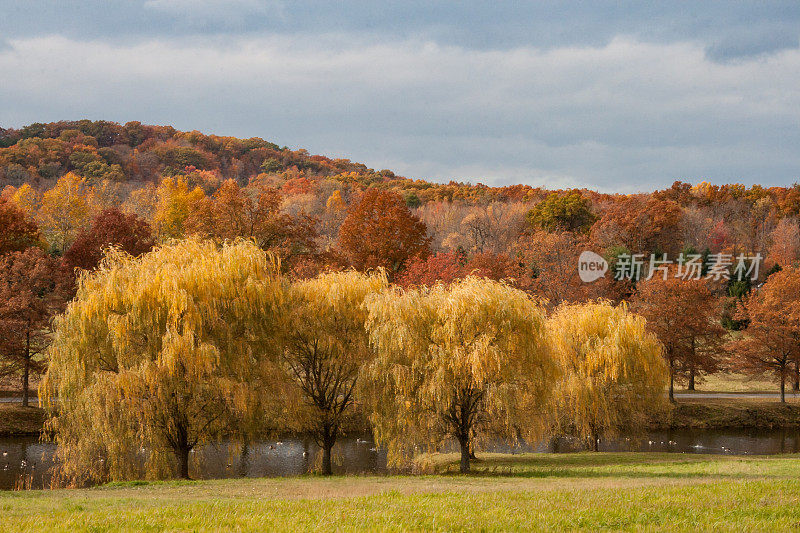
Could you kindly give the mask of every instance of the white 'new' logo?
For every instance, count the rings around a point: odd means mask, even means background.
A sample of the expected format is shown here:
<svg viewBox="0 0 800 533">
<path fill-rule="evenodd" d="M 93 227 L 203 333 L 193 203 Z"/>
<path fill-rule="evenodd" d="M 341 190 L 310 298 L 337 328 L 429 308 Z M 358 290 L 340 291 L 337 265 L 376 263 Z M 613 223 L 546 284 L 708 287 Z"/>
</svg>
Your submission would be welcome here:
<svg viewBox="0 0 800 533">
<path fill-rule="evenodd" d="M 578 262 L 578 271 L 580 279 L 584 282 L 592 282 L 604 276 L 608 269 L 608 263 L 603 257 L 596 253 L 591 251 L 585 251 L 580 254 Z"/>
</svg>

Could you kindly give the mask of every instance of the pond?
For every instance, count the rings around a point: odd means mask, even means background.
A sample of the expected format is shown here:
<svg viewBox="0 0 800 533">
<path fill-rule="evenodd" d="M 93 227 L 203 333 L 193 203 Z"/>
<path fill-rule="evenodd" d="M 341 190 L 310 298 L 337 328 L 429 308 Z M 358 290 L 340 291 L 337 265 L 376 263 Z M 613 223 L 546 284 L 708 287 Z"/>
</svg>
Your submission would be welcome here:
<svg viewBox="0 0 800 533">
<path fill-rule="evenodd" d="M 682 429 L 678 430 L 651 432 L 639 437 L 600 442 L 600 451 L 639 451 L 749 455 L 764 455 L 788 453 L 800 453 L 800 429 L 772 430 L 712 430 Z M 318 449 L 310 438 L 288 438 L 280 441 L 266 441 L 249 445 L 243 455 L 232 457 L 229 443 L 202 447 L 192 454 L 189 473 L 193 478 L 210 479 L 244 477 L 289 476 L 304 474 L 314 470 Z M 27 488 L 48 487 L 49 473 L 55 448 L 54 444 L 41 444 L 36 437 L 0 437 L 0 490 L 17 488 L 23 479 L 27 480 Z M 334 449 L 334 473 L 347 474 L 387 473 L 385 451 L 377 448 L 369 435 L 340 439 Z M 538 452 L 549 453 L 575 452 L 582 449 L 580 444 L 564 439 L 552 439 L 535 446 L 515 446 L 499 443 L 486 450 L 504 453 Z"/>
</svg>

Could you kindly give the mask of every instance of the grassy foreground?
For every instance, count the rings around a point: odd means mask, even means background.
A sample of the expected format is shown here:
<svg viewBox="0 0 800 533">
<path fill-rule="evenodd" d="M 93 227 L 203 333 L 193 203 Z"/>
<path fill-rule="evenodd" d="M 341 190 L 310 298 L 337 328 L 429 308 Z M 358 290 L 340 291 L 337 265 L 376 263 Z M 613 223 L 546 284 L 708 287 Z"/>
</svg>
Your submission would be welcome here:
<svg viewBox="0 0 800 533">
<path fill-rule="evenodd" d="M 0 531 L 36 530 L 283 530 L 431 530 L 654 529 L 674 531 L 717 530 L 788 530 L 800 526 L 800 456 L 753 458 L 667 454 L 580 454 L 558 455 L 486 455 L 476 466 L 477 473 L 470 476 L 445 474 L 421 476 L 309 477 L 298 478 L 116 484 L 91 489 L 5 493 L 0 496 Z M 437 466 L 444 471 L 455 461 L 455 457 L 436 458 Z"/>
</svg>

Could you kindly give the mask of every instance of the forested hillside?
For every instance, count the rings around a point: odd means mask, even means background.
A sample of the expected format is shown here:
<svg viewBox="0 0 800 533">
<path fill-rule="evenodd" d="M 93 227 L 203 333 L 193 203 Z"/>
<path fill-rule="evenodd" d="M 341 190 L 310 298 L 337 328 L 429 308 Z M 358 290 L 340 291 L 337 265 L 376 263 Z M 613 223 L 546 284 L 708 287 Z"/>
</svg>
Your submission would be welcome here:
<svg viewBox="0 0 800 533">
<path fill-rule="evenodd" d="M 695 288 L 670 305 L 696 305 L 690 297 L 706 289 L 718 305 L 701 312 L 729 329 L 740 329 L 751 320 L 741 302 L 771 272 L 794 265 L 800 255 L 800 187 L 771 187 L 675 182 L 670 189 L 633 195 L 603 194 L 588 190 L 549 191 L 524 185 L 499 187 L 453 182 L 441 184 L 403 178 L 386 169 L 377 171 L 358 163 L 289 149 L 259 138 L 244 139 L 178 131 L 172 127 L 85 121 L 32 124 L 21 129 L 0 129 L 0 251 L 3 263 L 1 290 L 6 295 L 26 293 L 36 305 L 8 297 L 1 312 L 6 372 L 37 371 L 36 356 L 47 343 L 46 323 L 73 295 L 76 275 L 96 268 L 109 243 L 136 256 L 172 239 L 195 235 L 221 242 L 244 236 L 280 257 L 282 273 L 294 279 L 311 277 L 325 270 L 385 268 L 390 281 L 408 287 L 451 281 L 473 273 L 495 279 L 504 279 L 532 295 L 545 298 L 551 310 L 559 304 L 602 297 L 617 302 L 628 298 L 646 314 L 655 303 L 664 304 L 663 292 L 677 293 L 659 286 L 643 292 L 631 275 L 615 279 L 613 271 L 623 257 L 668 258 L 671 268 L 684 266 L 678 259 L 699 256 L 703 289 Z M 682 336 L 673 367 L 675 376 L 688 378 L 720 368 L 716 350 L 688 352 Z M 610 262 L 610 274 L 592 283 L 582 282 L 577 273 L 578 258 L 583 250 L 593 250 Z M 759 271 L 744 279 L 734 276 L 739 256 L 764 258 Z M 697 334 L 708 347 L 722 332 L 706 330 Z M 777 372 L 785 378 L 797 356 L 792 351 Z M 19 323 L 15 306 L 25 307 L 29 320 Z M 679 326 L 666 324 L 662 330 L 667 336 Z M 661 275 L 640 283 L 659 284 Z M 760 370 L 778 368 L 765 363 Z"/>
</svg>

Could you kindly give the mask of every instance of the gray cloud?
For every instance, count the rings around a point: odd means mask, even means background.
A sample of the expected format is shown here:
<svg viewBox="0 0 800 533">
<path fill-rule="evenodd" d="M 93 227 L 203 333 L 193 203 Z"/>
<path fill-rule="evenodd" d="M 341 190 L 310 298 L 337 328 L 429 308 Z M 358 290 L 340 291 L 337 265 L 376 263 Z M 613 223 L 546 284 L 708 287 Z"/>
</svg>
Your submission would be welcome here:
<svg viewBox="0 0 800 533">
<path fill-rule="evenodd" d="M 790 184 L 800 176 L 800 53 L 790 31 L 777 31 L 788 17 L 761 17 L 739 41 L 732 39 L 746 21 L 727 13 L 728 25 L 707 30 L 710 18 L 691 18 L 680 39 L 662 23 L 668 12 L 635 27 L 622 27 L 612 11 L 588 8 L 575 22 L 586 36 L 578 38 L 572 25 L 554 22 L 566 13 L 551 13 L 536 24 L 553 26 L 543 37 L 522 39 L 522 28 L 507 19 L 499 27 L 475 22 L 475 13 L 454 12 L 449 24 L 440 23 L 441 7 L 416 7 L 422 20 L 412 36 L 413 20 L 364 26 L 365 31 L 307 32 L 292 29 L 298 15 L 295 5 L 239 0 L 228 10 L 215 0 L 203 0 L 185 26 L 172 35 L 137 22 L 157 14 L 162 18 L 179 18 L 188 7 L 185 1 L 151 0 L 134 13 L 127 38 L 73 36 L 70 30 L 46 34 L 28 29 L 8 38 L 13 48 L 0 49 L 0 72 L 10 73 L 0 87 L 0 122 L 17 127 L 29 122 L 88 117 L 122 121 L 137 120 L 236 136 L 262 136 L 279 143 L 364 162 L 376 168 L 391 168 L 411 177 L 481 181 L 494 184 L 521 182 L 550 186 L 586 186 L 610 190 L 636 191 L 666 186 L 676 179 Z M 286 31 L 248 31 L 263 18 Z M 638 21 L 656 15 L 633 5 L 627 14 Z M 352 10 L 329 13 L 331 26 Z M 463 37 L 470 24 L 478 29 L 473 39 Z M 610 28 L 630 31 L 596 30 L 604 19 Z M 310 24 L 327 11 L 320 5 Z M 569 35 L 550 37 L 560 27 Z"/>
<path fill-rule="evenodd" d="M 145 0 L 143 6 L 144 10 L 167 15 L 176 23 L 183 28 L 192 31 L 230 31 L 247 25 L 249 21 L 285 21 L 287 17 L 286 7 L 283 2 L 276 0 L 271 1 L 257 0 Z"/>
</svg>

